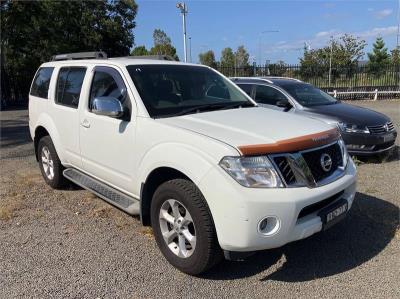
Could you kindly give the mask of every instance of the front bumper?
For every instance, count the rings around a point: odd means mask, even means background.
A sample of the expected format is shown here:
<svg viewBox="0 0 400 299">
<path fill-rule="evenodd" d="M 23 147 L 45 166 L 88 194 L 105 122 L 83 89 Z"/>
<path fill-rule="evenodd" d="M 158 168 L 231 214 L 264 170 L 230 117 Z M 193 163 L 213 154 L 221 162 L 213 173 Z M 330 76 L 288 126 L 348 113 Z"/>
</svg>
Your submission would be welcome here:
<svg viewBox="0 0 400 299">
<path fill-rule="evenodd" d="M 299 214 L 302 209 L 342 192 L 341 198 L 347 199 L 349 210 L 353 202 L 356 190 L 356 169 L 352 160 L 348 165 L 345 175 L 332 183 L 316 188 L 303 187 L 299 188 L 290 188 L 262 189 L 242 187 L 221 169 L 214 167 L 200 182 L 199 187 L 206 199 L 212 214 L 219 242 L 222 249 L 229 251 L 246 252 L 280 247 L 290 242 L 306 238 L 322 230 L 322 222 L 317 211 L 300 218 Z M 279 221 L 279 229 L 271 235 L 267 236 L 260 233 L 258 229 L 260 221 L 267 216 L 276 217 Z"/>
<path fill-rule="evenodd" d="M 385 152 L 391 149 L 395 146 L 395 141 L 397 137 L 397 131 L 392 131 L 381 134 L 373 134 L 353 133 L 349 133 L 341 132 L 342 137 L 347 147 L 349 154 L 354 155 L 366 156 L 371 155 L 375 155 L 380 153 Z"/>
</svg>

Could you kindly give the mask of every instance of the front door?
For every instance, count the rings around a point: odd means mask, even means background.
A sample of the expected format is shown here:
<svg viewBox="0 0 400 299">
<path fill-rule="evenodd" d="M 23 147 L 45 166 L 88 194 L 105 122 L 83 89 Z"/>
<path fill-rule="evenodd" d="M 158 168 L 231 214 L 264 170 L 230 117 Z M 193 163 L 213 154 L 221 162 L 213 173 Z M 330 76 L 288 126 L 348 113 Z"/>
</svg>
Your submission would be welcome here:
<svg viewBox="0 0 400 299">
<path fill-rule="evenodd" d="M 126 83 L 118 69 L 106 66 L 98 66 L 93 69 L 90 91 L 86 105 L 81 111 L 80 124 L 80 143 L 82 162 L 84 171 L 93 176 L 123 191 L 130 193 L 134 190 L 132 180 L 134 175 L 135 135 L 135 124 L 133 120 L 132 107 L 133 106 L 126 87 Z M 91 110 L 92 103 L 95 98 L 105 96 L 117 98 L 122 104 L 126 112 L 124 118 L 120 119 L 94 114 Z"/>
</svg>

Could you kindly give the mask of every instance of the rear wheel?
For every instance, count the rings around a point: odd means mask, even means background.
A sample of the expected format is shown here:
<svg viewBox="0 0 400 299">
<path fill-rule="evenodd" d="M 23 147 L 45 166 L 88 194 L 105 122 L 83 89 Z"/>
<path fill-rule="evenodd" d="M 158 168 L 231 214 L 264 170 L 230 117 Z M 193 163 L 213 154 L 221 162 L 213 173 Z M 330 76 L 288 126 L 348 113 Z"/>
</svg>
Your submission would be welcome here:
<svg viewBox="0 0 400 299">
<path fill-rule="evenodd" d="M 174 266 L 183 272 L 193 275 L 197 275 L 206 271 L 222 259 L 222 252 L 218 244 L 217 238 L 212 218 L 208 207 L 203 196 L 196 186 L 191 181 L 180 179 L 175 179 L 162 184 L 156 191 L 153 197 L 151 208 L 151 221 L 156 241 L 161 251 L 167 260 Z"/>
<path fill-rule="evenodd" d="M 53 188 L 58 189 L 64 186 L 67 180 L 63 176 L 62 171 L 63 173 L 64 168 L 61 163 L 55 149 L 50 136 L 44 136 L 39 140 L 38 149 L 38 156 L 39 164 L 41 171 L 43 177 L 48 185 L 49 185 Z"/>
</svg>

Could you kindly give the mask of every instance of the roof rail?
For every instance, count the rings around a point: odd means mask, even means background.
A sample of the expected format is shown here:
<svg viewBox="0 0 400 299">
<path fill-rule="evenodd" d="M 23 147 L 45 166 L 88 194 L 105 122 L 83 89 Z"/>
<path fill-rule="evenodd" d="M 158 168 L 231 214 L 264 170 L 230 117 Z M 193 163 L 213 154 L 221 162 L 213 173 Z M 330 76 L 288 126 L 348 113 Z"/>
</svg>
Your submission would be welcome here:
<svg viewBox="0 0 400 299">
<path fill-rule="evenodd" d="M 136 59 L 146 59 L 155 60 L 159 60 L 176 61 L 171 56 L 167 55 L 145 55 L 141 56 L 127 56 L 123 58 Z"/>
<path fill-rule="evenodd" d="M 265 76 L 261 78 L 266 79 L 280 79 L 293 80 L 299 82 L 303 82 L 300 79 L 288 77 L 280 76 Z"/>
<path fill-rule="evenodd" d="M 230 79 L 234 81 L 241 80 L 260 80 L 265 81 L 269 83 L 273 84 L 273 82 L 269 80 L 265 77 L 230 77 Z"/>
<path fill-rule="evenodd" d="M 72 60 L 87 59 L 107 59 L 107 55 L 105 52 L 101 51 L 98 51 L 94 52 L 82 52 L 74 53 L 60 54 L 52 56 L 52 61 Z"/>
</svg>

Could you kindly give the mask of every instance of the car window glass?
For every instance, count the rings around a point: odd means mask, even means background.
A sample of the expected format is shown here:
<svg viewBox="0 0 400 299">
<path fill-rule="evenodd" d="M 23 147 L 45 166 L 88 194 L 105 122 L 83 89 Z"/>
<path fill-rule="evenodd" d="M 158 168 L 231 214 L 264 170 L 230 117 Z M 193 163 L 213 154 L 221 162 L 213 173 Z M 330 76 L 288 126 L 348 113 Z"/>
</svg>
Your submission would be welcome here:
<svg viewBox="0 0 400 299">
<path fill-rule="evenodd" d="M 54 68 L 52 67 L 44 67 L 39 69 L 33 81 L 30 94 L 34 96 L 35 96 L 47 99 L 48 97 L 48 93 L 49 85 Z"/>
<path fill-rule="evenodd" d="M 255 101 L 262 104 L 275 105 L 279 101 L 283 100 L 287 100 L 287 99 L 281 92 L 274 88 L 267 86 L 261 85 L 257 85 L 256 88 Z"/>
<path fill-rule="evenodd" d="M 80 94 L 83 81 L 86 72 L 86 68 L 76 67 L 72 67 L 68 68 L 61 68 L 58 77 L 56 91 L 56 103 L 62 105 L 70 107 L 77 108 L 79 103 Z"/>
<path fill-rule="evenodd" d="M 252 86 L 252 84 L 238 84 L 239 87 L 250 96 L 251 96 Z"/>
<path fill-rule="evenodd" d="M 94 74 L 91 87 L 89 102 L 89 109 L 92 109 L 92 104 L 94 99 L 98 97 L 112 97 L 118 99 L 125 108 L 130 108 L 130 102 L 127 95 L 126 87 L 120 74 L 115 69 L 107 67 L 97 67 Z"/>
</svg>

